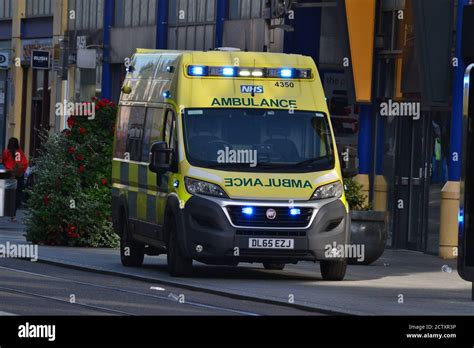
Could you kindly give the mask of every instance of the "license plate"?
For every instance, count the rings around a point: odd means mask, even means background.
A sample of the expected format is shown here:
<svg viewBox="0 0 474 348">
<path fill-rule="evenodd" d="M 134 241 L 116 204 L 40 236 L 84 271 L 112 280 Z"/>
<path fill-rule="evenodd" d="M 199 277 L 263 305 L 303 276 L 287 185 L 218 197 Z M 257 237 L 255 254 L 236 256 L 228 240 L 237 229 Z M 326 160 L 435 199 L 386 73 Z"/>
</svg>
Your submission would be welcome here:
<svg viewBox="0 0 474 348">
<path fill-rule="evenodd" d="M 255 238 L 250 238 L 249 241 L 249 248 L 254 249 L 294 249 L 294 240 L 292 239 L 275 239 Z"/>
</svg>

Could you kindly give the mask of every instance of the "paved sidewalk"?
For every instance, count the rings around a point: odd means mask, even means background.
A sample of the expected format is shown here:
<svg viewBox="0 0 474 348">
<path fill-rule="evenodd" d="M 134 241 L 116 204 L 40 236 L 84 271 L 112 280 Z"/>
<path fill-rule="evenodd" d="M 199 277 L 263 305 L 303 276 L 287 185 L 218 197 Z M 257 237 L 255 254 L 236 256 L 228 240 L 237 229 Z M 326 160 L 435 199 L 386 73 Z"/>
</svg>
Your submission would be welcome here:
<svg viewBox="0 0 474 348">
<path fill-rule="evenodd" d="M 307 262 L 289 266 L 283 271 L 265 271 L 260 264 L 245 264 L 238 268 L 228 267 L 207 266 L 196 263 L 196 272 L 192 278 L 182 279 L 170 277 L 166 270 L 166 257 L 147 257 L 143 268 L 134 269 L 121 267 L 118 249 L 78 249 L 59 247 L 39 247 L 39 259 L 43 261 L 130 276 L 144 278 L 159 284 L 171 283 L 237 295 L 287 303 L 290 297 L 299 305 L 350 314 L 381 315 L 474 315 L 474 304 L 471 300 L 471 284 L 462 280 L 456 272 L 456 262 L 442 260 L 434 256 L 403 250 L 387 250 L 381 259 L 371 266 L 349 266 L 345 282 L 327 282 L 322 280 L 319 271 L 319 265 Z M 25 241 L 21 215 L 19 213 L 19 223 L 13 224 L 5 219 L 0 219 L 0 243 L 12 242 L 21 243 Z"/>
</svg>

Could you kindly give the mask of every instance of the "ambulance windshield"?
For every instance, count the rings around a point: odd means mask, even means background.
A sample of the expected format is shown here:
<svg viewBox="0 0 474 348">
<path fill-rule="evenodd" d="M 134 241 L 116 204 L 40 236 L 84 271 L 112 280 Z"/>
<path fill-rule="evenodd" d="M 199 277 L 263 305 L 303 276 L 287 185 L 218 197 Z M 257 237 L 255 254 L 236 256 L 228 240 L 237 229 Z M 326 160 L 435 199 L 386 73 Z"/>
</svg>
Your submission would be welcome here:
<svg viewBox="0 0 474 348">
<path fill-rule="evenodd" d="M 280 110 L 254 109 L 189 109 L 185 111 L 183 120 L 187 159 L 194 166 L 221 170 L 234 171 L 261 172 L 287 172 L 302 173 L 334 169 L 335 164 L 334 149 L 329 124 L 325 114 L 318 112 L 311 112 Z"/>
</svg>

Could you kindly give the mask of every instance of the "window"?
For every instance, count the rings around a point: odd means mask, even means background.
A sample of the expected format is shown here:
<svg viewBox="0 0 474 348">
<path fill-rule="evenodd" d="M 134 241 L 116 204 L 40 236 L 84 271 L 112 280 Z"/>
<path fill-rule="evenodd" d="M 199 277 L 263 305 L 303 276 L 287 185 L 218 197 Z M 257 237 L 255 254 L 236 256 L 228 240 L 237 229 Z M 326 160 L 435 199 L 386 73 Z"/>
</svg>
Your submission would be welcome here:
<svg viewBox="0 0 474 348">
<path fill-rule="evenodd" d="M 262 18 L 263 10 L 265 6 L 265 0 L 231 0 L 230 3 L 229 15 L 230 19 L 237 19 L 235 20 L 243 19 L 247 19 Z"/>
<path fill-rule="evenodd" d="M 142 149 L 144 140 L 145 126 L 145 107 L 121 107 L 119 113 L 119 123 L 116 136 L 115 157 L 121 159 L 128 159 L 132 161 L 141 161 L 142 155 Z"/>
<path fill-rule="evenodd" d="M 118 127 L 116 134 L 116 140 L 114 157 L 120 159 L 126 159 L 138 162 L 149 162 L 149 153 L 153 144 L 163 139 L 163 127 L 165 111 L 160 108 L 151 108 L 122 106 L 119 111 Z"/>
<path fill-rule="evenodd" d="M 115 27 L 126 27 L 149 26 L 155 25 L 156 23 L 157 0 L 115 0 Z"/>
<path fill-rule="evenodd" d="M 12 18 L 12 0 L 0 0 L 0 19 L 8 19 Z"/>
<path fill-rule="evenodd" d="M 319 112 L 295 111 L 296 116 L 285 110 L 234 109 L 188 109 L 183 119 L 184 137 L 188 161 L 195 166 L 217 168 L 221 170 L 234 170 L 264 172 L 289 172 L 300 173 L 333 169 L 335 164 L 334 150 L 330 128 L 327 116 Z M 232 150 L 254 157 L 256 166 L 251 168 L 245 163 L 224 163 L 219 160 L 221 153 Z"/>
<path fill-rule="evenodd" d="M 71 30 L 101 29 L 103 28 L 104 0 L 69 0 L 69 11 L 75 11 L 76 19 L 70 19 L 70 26 Z"/>
<path fill-rule="evenodd" d="M 162 139 L 162 135 L 164 118 L 164 109 L 156 108 L 148 108 L 146 114 L 146 123 L 143 144 L 142 158 L 141 162 L 149 162 L 149 155 L 152 145 Z"/>
<path fill-rule="evenodd" d="M 52 0 L 27 0 L 26 3 L 26 13 L 27 17 L 53 16 L 53 13 Z"/>
<path fill-rule="evenodd" d="M 175 148 L 176 138 L 176 122 L 174 112 L 170 110 L 168 110 L 166 116 L 166 122 L 164 136 L 164 140 L 167 144 L 169 148 L 173 149 Z"/>
<path fill-rule="evenodd" d="M 118 112 L 118 124 L 115 139 L 116 139 L 114 155 L 116 159 L 125 159 L 126 147 L 128 129 L 128 125 L 130 117 L 130 113 L 131 109 L 130 107 L 125 107 L 121 106 Z"/>
<path fill-rule="evenodd" d="M 132 107 L 130 114 L 128 129 L 127 140 L 126 152 L 129 153 L 130 159 L 132 161 L 141 161 L 142 155 L 142 150 L 144 138 L 145 128 L 145 107 Z"/>
<path fill-rule="evenodd" d="M 169 14 L 168 49 L 174 49 L 202 50 L 211 49 L 214 47 L 216 12 L 216 0 L 177 0 L 170 1 Z"/>
</svg>

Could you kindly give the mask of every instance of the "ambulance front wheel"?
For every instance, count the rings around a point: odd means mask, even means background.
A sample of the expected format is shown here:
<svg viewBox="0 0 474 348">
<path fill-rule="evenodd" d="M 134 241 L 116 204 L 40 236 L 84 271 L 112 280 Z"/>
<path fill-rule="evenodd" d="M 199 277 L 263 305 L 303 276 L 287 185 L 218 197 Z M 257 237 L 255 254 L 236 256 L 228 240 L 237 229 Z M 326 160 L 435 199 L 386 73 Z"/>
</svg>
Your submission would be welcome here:
<svg viewBox="0 0 474 348">
<path fill-rule="evenodd" d="M 342 281 L 345 277 L 347 266 L 347 260 L 335 260 L 327 261 L 329 260 L 320 261 L 320 266 L 321 274 L 324 280 L 335 281 Z"/>
<path fill-rule="evenodd" d="M 121 223 L 120 251 L 121 261 L 122 265 L 126 267 L 140 267 L 143 265 L 145 252 L 143 246 L 133 241 L 130 235 L 128 225 L 128 223 L 125 218 Z"/>
<path fill-rule="evenodd" d="M 192 267 L 193 260 L 184 256 L 180 248 L 178 243 L 177 228 L 175 219 L 171 216 L 167 224 L 169 239 L 168 237 L 167 250 L 167 258 L 168 270 L 171 276 L 176 277 L 184 277 L 188 276 L 192 274 L 193 266 Z"/>
</svg>

